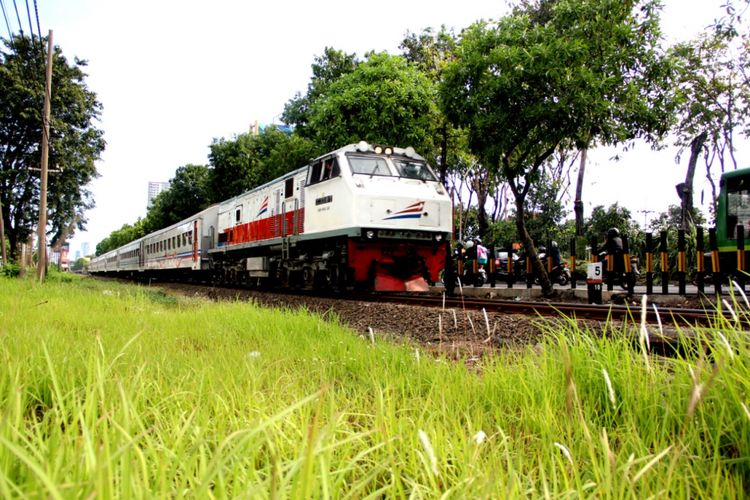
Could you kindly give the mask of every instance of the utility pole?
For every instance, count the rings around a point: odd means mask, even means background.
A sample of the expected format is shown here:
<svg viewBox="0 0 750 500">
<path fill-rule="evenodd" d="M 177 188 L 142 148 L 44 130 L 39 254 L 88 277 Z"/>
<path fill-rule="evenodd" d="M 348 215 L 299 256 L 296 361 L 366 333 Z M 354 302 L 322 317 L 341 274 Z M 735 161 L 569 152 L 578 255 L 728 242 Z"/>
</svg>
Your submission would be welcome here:
<svg viewBox="0 0 750 500">
<path fill-rule="evenodd" d="M 49 149 L 51 85 L 52 75 L 53 47 L 53 33 L 50 29 L 48 39 L 48 46 L 46 76 L 46 86 L 44 103 L 43 124 L 41 170 L 41 181 L 38 237 L 39 241 L 38 246 L 38 280 L 43 281 L 45 277 L 47 264 L 46 245 L 47 205 L 48 158 Z"/>
</svg>

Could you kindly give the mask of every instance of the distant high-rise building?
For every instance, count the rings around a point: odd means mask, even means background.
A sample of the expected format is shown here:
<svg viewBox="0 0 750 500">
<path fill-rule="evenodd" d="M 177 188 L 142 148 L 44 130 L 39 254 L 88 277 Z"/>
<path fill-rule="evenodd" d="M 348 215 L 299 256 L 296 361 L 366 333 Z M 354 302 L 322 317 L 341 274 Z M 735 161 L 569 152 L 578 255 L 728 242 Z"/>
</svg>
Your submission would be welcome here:
<svg viewBox="0 0 750 500">
<path fill-rule="evenodd" d="M 147 209 L 151 209 L 153 199 L 160 193 L 165 190 L 169 188 L 170 184 L 169 182 L 148 182 L 148 192 Z"/>
<path fill-rule="evenodd" d="M 89 252 L 90 246 L 89 242 L 83 242 L 81 245 L 81 256 L 85 257 L 89 255 Z"/>
</svg>

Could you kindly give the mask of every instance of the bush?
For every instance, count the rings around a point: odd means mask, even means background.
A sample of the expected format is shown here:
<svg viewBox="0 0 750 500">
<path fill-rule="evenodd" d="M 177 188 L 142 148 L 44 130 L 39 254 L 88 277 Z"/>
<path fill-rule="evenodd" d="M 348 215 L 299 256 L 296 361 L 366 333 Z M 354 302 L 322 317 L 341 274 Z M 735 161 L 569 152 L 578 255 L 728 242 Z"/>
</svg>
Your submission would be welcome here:
<svg viewBox="0 0 750 500">
<path fill-rule="evenodd" d="M 15 277 L 19 276 L 20 272 L 20 266 L 14 263 L 8 263 L 0 267 L 0 275 L 7 277 Z"/>
</svg>

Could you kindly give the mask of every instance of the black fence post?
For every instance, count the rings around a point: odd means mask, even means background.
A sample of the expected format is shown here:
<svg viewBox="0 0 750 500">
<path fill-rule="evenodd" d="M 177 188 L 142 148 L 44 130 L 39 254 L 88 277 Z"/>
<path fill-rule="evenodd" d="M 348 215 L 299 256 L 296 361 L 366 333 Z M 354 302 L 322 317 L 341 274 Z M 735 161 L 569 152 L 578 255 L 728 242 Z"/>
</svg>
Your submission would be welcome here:
<svg viewBox="0 0 750 500">
<path fill-rule="evenodd" d="M 607 287 L 607 291 L 612 291 L 614 286 L 614 280 L 615 276 L 614 269 L 614 262 L 615 254 L 610 253 L 612 244 L 606 244 L 606 253 L 605 257 L 606 263 L 606 270 L 605 275 Z"/>
<path fill-rule="evenodd" d="M 533 272 L 532 261 L 530 255 L 529 256 L 527 252 L 526 259 L 526 285 L 528 289 L 532 288 L 533 280 Z"/>
<path fill-rule="evenodd" d="M 623 266 L 625 283 L 628 296 L 632 296 L 634 291 L 635 276 L 633 272 L 628 239 L 627 235 L 623 235 L 621 239 L 623 244 Z"/>
<path fill-rule="evenodd" d="M 669 278 L 668 253 L 667 248 L 667 231 L 660 231 L 660 243 L 661 265 L 662 294 L 668 294 Z"/>
<path fill-rule="evenodd" d="M 645 236 L 645 253 L 646 265 L 645 269 L 646 273 L 646 294 L 649 295 L 653 294 L 653 278 L 654 272 L 653 249 L 653 234 L 649 232 Z"/>
<path fill-rule="evenodd" d="M 686 273 L 687 269 L 686 252 L 685 229 L 678 229 L 678 255 L 677 259 L 679 295 L 685 295 L 686 291 Z"/>
<path fill-rule="evenodd" d="M 569 264 L 571 275 L 571 288 L 575 290 L 576 286 L 576 237 L 572 237 L 570 243 L 570 257 Z"/>
<path fill-rule="evenodd" d="M 745 244 L 744 225 L 738 224 L 736 228 L 737 234 L 737 261 L 735 277 L 737 283 L 743 292 L 745 289 L 746 278 L 744 273 L 745 267 Z"/>
<path fill-rule="evenodd" d="M 714 291 L 717 297 L 721 295 L 721 271 L 718 247 L 717 243 L 716 228 L 714 227 L 709 229 L 709 247 L 711 254 L 712 272 Z"/>
<path fill-rule="evenodd" d="M 489 279 L 490 285 L 493 289 L 496 285 L 496 253 L 495 246 L 491 245 L 488 250 L 488 264 Z"/>
<path fill-rule="evenodd" d="M 456 274 L 458 270 L 454 268 L 455 263 L 453 257 L 452 242 L 450 239 L 446 245 L 444 273 L 443 274 L 443 284 L 447 295 L 452 296 L 455 292 L 456 278 Z"/>
<path fill-rule="evenodd" d="M 546 259 L 546 269 L 547 273 L 551 280 L 551 276 L 553 267 L 552 256 L 551 251 L 552 253 L 552 240 L 548 238 L 547 243 L 547 250 L 545 255 Z"/>
<path fill-rule="evenodd" d="M 701 226 L 696 226 L 696 283 L 697 289 L 700 294 L 704 294 L 705 264 L 704 232 L 704 228 Z"/>
<path fill-rule="evenodd" d="M 516 276 L 516 266 L 515 262 L 513 258 L 513 244 L 511 241 L 508 245 L 506 268 L 507 272 L 507 284 L 508 288 L 513 288 Z"/>
</svg>

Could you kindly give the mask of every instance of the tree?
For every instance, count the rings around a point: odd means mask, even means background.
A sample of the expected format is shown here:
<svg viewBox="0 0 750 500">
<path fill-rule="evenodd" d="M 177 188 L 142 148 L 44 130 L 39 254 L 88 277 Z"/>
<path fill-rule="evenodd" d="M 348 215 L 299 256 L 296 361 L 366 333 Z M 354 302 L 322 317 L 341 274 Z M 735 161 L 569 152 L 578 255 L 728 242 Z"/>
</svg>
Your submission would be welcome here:
<svg viewBox="0 0 750 500">
<path fill-rule="evenodd" d="M 681 102 L 676 144 L 680 147 L 677 159 L 687 150 L 689 155 L 685 181 L 676 186 L 681 203 L 681 228 L 686 229 L 695 222 L 690 218 L 693 211 L 693 185 L 698 159 L 703 156 L 707 177 L 712 182 L 713 193 L 712 200 L 716 200 L 716 190 L 711 173 L 712 164 L 718 159 L 721 172 L 725 171 L 728 162 L 736 169 L 734 138 L 735 130 L 741 130 L 746 137 L 750 135 L 750 59 L 749 51 L 750 38 L 746 33 L 740 37 L 735 30 L 737 21 L 716 22 L 712 32 L 701 34 L 696 40 L 676 46 L 675 51 L 682 61 L 679 83 Z"/>
<path fill-rule="evenodd" d="M 441 88 L 441 105 L 454 124 L 469 128 L 469 145 L 484 166 L 497 171 L 508 181 L 515 199 L 517 231 L 539 274 L 545 295 L 553 291 L 526 227 L 524 201 L 542 166 L 561 145 L 597 140 L 603 143 L 615 143 L 642 137 L 653 140 L 665 133 L 669 126 L 670 98 L 668 80 L 671 66 L 658 47 L 659 32 L 656 0 L 601 0 L 595 1 L 559 0 L 554 2 L 540 2 L 547 10 L 541 13 L 535 5 L 521 9 L 495 23 L 479 22 L 465 30 L 458 48 L 459 57 L 446 71 L 445 81 Z"/>
<path fill-rule="evenodd" d="M 630 237 L 634 236 L 639 230 L 637 222 L 633 220 L 630 210 L 625 207 L 620 206 L 617 202 L 605 209 L 602 205 L 594 207 L 590 217 L 586 224 L 587 228 L 586 235 L 587 242 L 595 238 L 601 244 L 610 228 L 617 228 L 621 233 Z"/>
<path fill-rule="evenodd" d="M 286 173 L 306 165 L 309 160 L 323 152 L 313 141 L 283 132 L 272 126 L 264 129 L 259 135 L 241 134 L 230 140 L 222 139 L 216 140 L 211 144 L 209 157 L 210 163 L 208 187 L 211 202 L 215 203 L 223 201 L 270 181 Z"/>
<path fill-rule="evenodd" d="M 40 163 L 40 147 L 43 130 L 41 117 L 45 90 L 45 73 L 46 57 L 42 48 L 47 43 L 43 40 L 15 36 L 5 43 L 6 49 L 0 52 L 0 127 L 0 204 L 3 208 L 4 228 L 10 244 L 10 259 L 17 257 L 19 244 L 25 242 L 33 232 L 38 219 L 40 180 L 37 169 Z M 86 186 L 97 174 L 95 163 L 104 149 L 103 132 L 94 125 L 101 113 L 101 106 L 85 83 L 85 62 L 76 58 L 71 65 L 57 45 L 54 49 L 51 109 L 51 127 L 49 141 L 49 163 L 51 170 L 48 187 L 49 227 L 52 245 L 60 243 L 75 229 L 84 229 L 86 221 L 84 212 L 95 204 Z"/>
<path fill-rule="evenodd" d="M 438 109 L 435 105 L 436 88 L 426 76 L 402 57 L 382 54 L 372 54 L 353 71 L 338 78 L 329 85 L 327 92 L 312 103 L 310 113 L 310 126 L 316 142 L 329 150 L 362 140 L 374 143 L 405 147 L 412 146 L 417 152 L 432 151 Z"/>
<path fill-rule="evenodd" d="M 420 35 L 408 32 L 399 47 L 407 61 L 415 65 L 437 86 L 442 82 L 444 69 L 455 59 L 455 51 L 458 39 L 453 31 L 442 25 L 440 30 L 436 32 L 431 28 L 426 28 Z M 439 155 L 432 155 L 427 150 L 421 153 L 430 159 L 439 159 L 438 165 L 441 182 L 447 187 L 447 180 L 450 161 L 449 155 L 453 155 L 456 147 L 467 149 L 465 142 L 461 140 L 466 135 L 454 129 L 443 113 L 439 113 L 437 127 L 440 137 L 440 146 Z"/>
<path fill-rule="evenodd" d="M 144 227 L 144 219 L 139 218 L 134 225 L 125 224 L 119 229 L 114 231 L 107 237 L 96 245 L 96 257 L 115 249 L 132 241 L 139 239 L 147 234 Z"/>
<path fill-rule="evenodd" d="M 360 64 L 355 54 L 348 54 L 330 47 L 325 47 L 323 56 L 316 56 L 312 65 L 312 77 L 306 95 L 302 96 L 299 92 L 285 105 L 282 117 L 284 124 L 295 126 L 295 133 L 302 137 L 310 138 L 314 136 L 314 131 L 307 129 L 310 118 L 310 109 L 314 102 L 326 93 L 330 84 L 345 74 L 352 72 Z"/>
<path fill-rule="evenodd" d="M 153 201 L 152 205 L 147 214 L 144 231 L 149 232 L 169 226 L 199 212 L 211 204 L 209 196 L 209 171 L 208 166 L 188 164 L 177 169 L 174 176 L 170 181 L 169 188 L 161 192 Z"/>
</svg>

